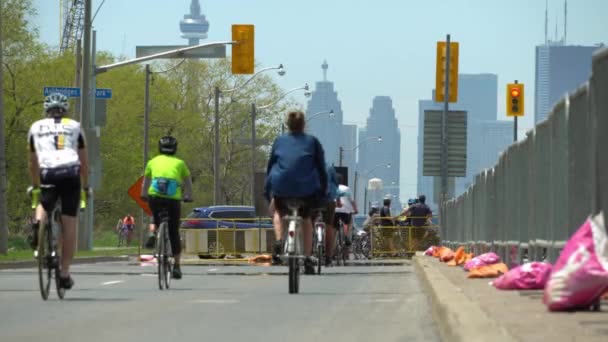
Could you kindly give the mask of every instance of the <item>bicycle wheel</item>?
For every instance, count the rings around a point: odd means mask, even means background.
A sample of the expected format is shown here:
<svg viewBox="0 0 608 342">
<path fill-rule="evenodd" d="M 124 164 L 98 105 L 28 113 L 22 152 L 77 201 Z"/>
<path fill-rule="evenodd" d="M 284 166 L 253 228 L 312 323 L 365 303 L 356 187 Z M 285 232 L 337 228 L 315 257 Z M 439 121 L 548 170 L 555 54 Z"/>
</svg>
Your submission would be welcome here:
<svg viewBox="0 0 608 342">
<path fill-rule="evenodd" d="M 38 241 L 37 256 L 38 266 L 39 282 L 40 292 L 43 300 L 47 300 L 48 298 L 52 276 L 52 272 L 50 252 L 50 246 L 49 242 L 52 237 L 50 237 L 48 225 L 41 225 L 38 232 Z"/>
<path fill-rule="evenodd" d="M 63 299 L 65 295 L 65 288 L 62 287 L 60 283 L 61 263 L 61 255 L 59 249 L 57 245 L 57 241 L 59 241 L 59 236 L 61 229 L 60 224 L 55 220 L 56 229 L 56 233 L 49 234 L 49 242 L 51 259 L 53 260 L 52 264 L 54 270 L 55 282 L 56 290 L 59 298 Z M 52 228 L 51 231 L 55 231 Z"/>
<path fill-rule="evenodd" d="M 343 262 L 343 251 L 344 247 L 343 232 L 342 228 L 338 228 L 337 231 L 336 241 L 336 245 L 334 255 L 335 260 L 336 258 L 336 264 L 337 266 L 344 265 Z"/>
<path fill-rule="evenodd" d="M 165 244 L 166 242 L 164 238 L 164 231 L 167 225 L 164 221 L 159 227 L 159 237 L 157 240 L 157 246 L 156 253 L 158 269 L 157 271 L 158 277 L 158 285 L 160 290 L 163 290 L 165 288 L 166 274 L 165 267 L 166 269 L 166 264 L 164 259 L 165 255 Z"/>
<path fill-rule="evenodd" d="M 324 248 L 323 246 L 319 244 L 318 248 L 317 257 L 318 255 L 317 268 L 317 274 L 320 275 L 321 273 L 322 265 L 324 258 Z"/>
<path fill-rule="evenodd" d="M 289 256 L 288 262 L 289 270 L 289 293 L 291 294 L 298 293 L 299 289 L 299 263 L 297 258 L 293 256 Z"/>
<path fill-rule="evenodd" d="M 172 277 L 172 270 L 171 259 L 169 250 L 170 246 L 170 240 L 169 236 L 168 227 L 166 223 L 165 223 L 163 235 L 165 240 L 164 244 L 164 255 L 163 259 L 165 264 L 164 268 L 165 272 L 164 275 L 165 285 L 165 289 L 169 289 Z"/>
</svg>

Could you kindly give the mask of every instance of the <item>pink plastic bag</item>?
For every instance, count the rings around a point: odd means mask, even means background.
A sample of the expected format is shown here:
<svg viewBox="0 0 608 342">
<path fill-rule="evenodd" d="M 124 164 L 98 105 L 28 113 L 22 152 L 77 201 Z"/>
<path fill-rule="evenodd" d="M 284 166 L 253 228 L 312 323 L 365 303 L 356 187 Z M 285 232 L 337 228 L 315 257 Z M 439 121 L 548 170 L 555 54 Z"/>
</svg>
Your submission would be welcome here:
<svg viewBox="0 0 608 342">
<path fill-rule="evenodd" d="M 490 253 L 485 253 L 473 258 L 464 265 L 464 270 L 469 271 L 473 269 L 478 267 L 485 266 L 501 262 L 500 257 L 493 252 L 488 252 Z"/>
<path fill-rule="evenodd" d="M 493 284 L 496 288 L 506 290 L 522 290 L 543 289 L 549 278 L 551 273 L 552 265 L 544 262 L 530 262 L 512 269 L 494 281 Z"/>
<path fill-rule="evenodd" d="M 608 245 L 603 214 L 601 213 L 596 216 L 588 218 L 585 222 L 570 239 L 561 253 L 555 265 L 545 288 L 543 301 L 551 311 L 582 309 L 587 309 L 596 302 L 599 297 L 608 289 Z"/>
<path fill-rule="evenodd" d="M 437 246 L 430 246 L 424 253 L 424 255 L 428 256 L 432 256 L 433 254 L 433 252 L 436 247 Z"/>
</svg>

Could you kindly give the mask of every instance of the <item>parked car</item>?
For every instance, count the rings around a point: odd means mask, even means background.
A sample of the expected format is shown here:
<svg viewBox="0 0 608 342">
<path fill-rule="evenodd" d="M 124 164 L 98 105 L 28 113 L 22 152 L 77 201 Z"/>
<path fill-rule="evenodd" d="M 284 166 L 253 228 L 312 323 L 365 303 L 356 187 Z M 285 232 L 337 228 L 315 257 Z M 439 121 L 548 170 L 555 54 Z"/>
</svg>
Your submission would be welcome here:
<svg viewBox="0 0 608 342">
<path fill-rule="evenodd" d="M 270 218 L 257 218 L 254 206 L 210 206 L 208 207 L 202 207 L 194 208 L 193 210 L 181 224 L 181 228 L 192 229 L 204 229 L 227 228 L 245 229 L 252 228 L 272 228 L 272 222 Z"/>
</svg>

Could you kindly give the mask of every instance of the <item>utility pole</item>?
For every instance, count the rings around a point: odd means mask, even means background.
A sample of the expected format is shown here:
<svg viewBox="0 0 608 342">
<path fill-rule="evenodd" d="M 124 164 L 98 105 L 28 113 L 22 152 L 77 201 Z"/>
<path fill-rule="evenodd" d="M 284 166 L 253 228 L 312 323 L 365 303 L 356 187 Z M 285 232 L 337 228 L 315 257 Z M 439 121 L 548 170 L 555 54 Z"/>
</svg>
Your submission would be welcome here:
<svg viewBox="0 0 608 342">
<path fill-rule="evenodd" d="M 255 175 L 256 165 L 255 161 L 256 149 L 256 115 L 257 117 L 256 108 L 256 104 L 252 102 L 251 111 L 251 205 L 255 207 L 256 202 L 255 189 Z"/>
<path fill-rule="evenodd" d="M 220 147 L 219 112 L 219 105 L 220 89 L 217 85 L 214 90 L 214 99 L 215 103 L 214 118 L 214 158 L 213 163 L 214 181 L 213 204 L 216 205 L 220 204 L 220 174 L 219 170 L 220 164 Z"/>
<path fill-rule="evenodd" d="M 0 0 L 0 254 L 7 254 L 8 250 L 8 228 L 7 205 L 6 195 L 7 187 L 6 161 L 5 144 L 4 104 L 3 89 L 3 54 L 2 43 L 3 37 L 1 29 L 2 25 L 2 1 Z"/>
<path fill-rule="evenodd" d="M 151 72 L 149 64 L 145 64 L 145 79 L 144 102 L 144 116 L 143 147 L 143 165 L 142 174 L 145 174 L 145 170 L 147 163 L 148 159 L 149 147 L 149 127 L 150 97 L 149 93 Z M 140 242 L 138 245 L 138 255 L 141 255 L 140 250 L 144 243 L 144 233 L 146 230 L 146 226 L 144 218 L 146 217 L 145 213 L 143 209 L 141 209 L 140 214 L 140 227 L 141 225 L 140 234 Z"/>
<path fill-rule="evenodd" d="M 339 166 L 342 167 L 343 153 L 344 149 L 341 145 L 339 148 Z"/>
<path fill-rule="evenodd" d="M 80 113 L 80 121 L 86 136 L 91 134 L 91 124 L 90 120 L 91 98 L 90 94 L 91 90 L 92 60 L 91 62 L 91 14 L 92 0 L 85 0 L 84 27 L 83 53 L 82 68 L 82 95 Z M 85 228 L 78 230 L 85 235 L 78 238 L 79 245 L 78 248 L 80 250 L 87 249 L 88 236 L 86 235 L 92 232 L 93 223 L 91 219 L 93 217 L 91 205 L 92 203 L 92 195 L 87 204 L 85 211 Z M 89 183 L 92 181 L 91 176 L 92 167 L 89 167 Z M 87 152 L 90 157 L 91 146 L 87 143 Z"/>
<path fill-rule="evenodd" d="M 514 142 L 517 142 L 518 136 L 517 132 L 518 124 L 518 116 L 514 116 Z M 518 84 L 518 80 L 515 80 L 514 83 L 517 84 Z"/>
<path fill-rule="evenodd" d="M 448 139 L 447 134 L 447 117 L 449 110 L 449 96 L 450 54 L 450 35 L 448 34 L 446 38 L 446 58 L 445 77 L 444 100 L 444 109 L 441 122 L 441 203 L 445 202 L 448 196 L 447 181 L 448 174 L 447 151 L 447 143 Z"/>
</svg>

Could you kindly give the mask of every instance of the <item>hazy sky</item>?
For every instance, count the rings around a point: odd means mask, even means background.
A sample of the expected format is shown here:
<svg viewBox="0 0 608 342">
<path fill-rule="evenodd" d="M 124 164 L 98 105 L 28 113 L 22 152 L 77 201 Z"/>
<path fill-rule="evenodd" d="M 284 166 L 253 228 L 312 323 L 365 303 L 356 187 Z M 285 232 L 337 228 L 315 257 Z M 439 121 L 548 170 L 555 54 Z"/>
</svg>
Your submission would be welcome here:
<svg viewBox="0 0 608 342">
<path fill-rule="evenodd" d="M 328 80 L 333 82 L 342 104 L 346 123 L 365 124 L 374 96 L 385 95 L 392 98 L 402 135 L 401 180 L 401 198 L 412 197 L 416 191 L 416 147 L 418 100 L 429 98 L 435 82 L 435 43 L 450 33 L 453 41 L 460 42 L 460 73 L 498 73 L 498 117 L 504 120 L 504 85 L 515 79 L 526 84 L 526 115 L 521 121 L 520 135 L 533 125 L 534 99 L 535 46 L 544 42 L 545 0 L 308 0 L 304 1 L 282 0 L 200 0 L 202 11 L 210 23 L 207 42 L 231 40 L 231 24 L 254 24 L 256 28 L 256 61 L 263 67 L 283 63 L 288 73 L 277 81 L 285 89 L 300 86 L 306 81 L 311 85 L 322 79 L 321 64 L 325 58 L 329 63 Z M 187 44 L 186 40 L 180 38 L 179 21 L 189 10 L 190 0 L 106 0 L 93 23 L 98 35 L 98 50 L 106 50 L 118 55 L 134 57 L 136 45 L 160 45 Z M 568 5 L 568 44 L 591 45 L 608 41 L 608 0 L 569 0 Z M 40 16 L 32 23 L 39 27 L 42 40 L 52 46 L 59 45 L 59 0 L 34 0 Z M 557 19 L 559 39 L 563 36 L 564 0 L 549 0 L 549 37 L 554 38 Z M 93 9 L 97 9 L 102 0 L 93 0 Z M 303 97 L 294 96 L 304 102 Z"/>
</svg>

